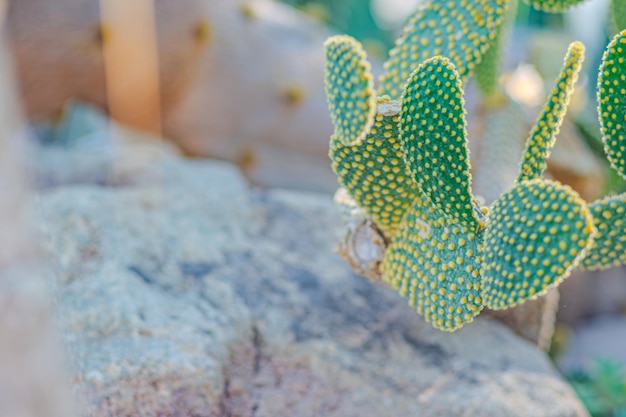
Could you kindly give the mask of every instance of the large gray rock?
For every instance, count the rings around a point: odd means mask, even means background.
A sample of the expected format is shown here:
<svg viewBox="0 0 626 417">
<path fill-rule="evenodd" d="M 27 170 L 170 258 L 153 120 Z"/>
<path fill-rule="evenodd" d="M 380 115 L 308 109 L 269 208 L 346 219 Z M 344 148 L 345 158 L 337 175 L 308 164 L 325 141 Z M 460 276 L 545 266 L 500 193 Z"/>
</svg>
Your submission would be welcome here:
<svg viewBox="0 0 626 417">
<path fill-rule="evenodd" d="M 420 319 L 398 294 L 354 275 L 333 251 L 341 227 L 330 196 L 289 192 L 250 190 L 233 167 L 220 163 L 178 162 L 168 164 L 161 184 L 121 188 L 101 188 L 85 185 L 43 191 L 36 203 L 40 237 L 55 285 L 58 319 L 73 366 L 75 388 L 86 416 L 362 416 L 508 416 L 588 416 L 579 402 L 544 354 L 496 321 L 482 318 L 455 333 L 441 333 Z"/>
</svg>

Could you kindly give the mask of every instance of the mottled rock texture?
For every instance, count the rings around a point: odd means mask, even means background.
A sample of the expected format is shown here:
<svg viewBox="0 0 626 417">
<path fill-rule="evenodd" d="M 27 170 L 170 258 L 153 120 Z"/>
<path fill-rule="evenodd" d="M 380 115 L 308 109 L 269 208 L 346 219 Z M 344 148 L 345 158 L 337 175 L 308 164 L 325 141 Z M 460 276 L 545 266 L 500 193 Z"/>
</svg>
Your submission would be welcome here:
<svg viewBox="0 0 626 417">
<path fill-rule="evenodd" d="M 56 286 L 56 312 L 73 367 L 75 389 L 85 416 L 408 416 L 587 416 L 582 406 L 543 353 L 493 319 L 480 319 L 456 333 L 441 333 L 422 321 L 397 293 L 353 274 L 348 266 L 333 252 L 340 230 L 339 216 L 329 196 L 304 193 L 251 190 L 232 166 L 214 162 L 173 160 L 163 166 L 162 180 L 127 187 L 67 186 L 40 192 L 36 208 L 41 249 L 50 261 L 50 275 Z"/>
</svg>

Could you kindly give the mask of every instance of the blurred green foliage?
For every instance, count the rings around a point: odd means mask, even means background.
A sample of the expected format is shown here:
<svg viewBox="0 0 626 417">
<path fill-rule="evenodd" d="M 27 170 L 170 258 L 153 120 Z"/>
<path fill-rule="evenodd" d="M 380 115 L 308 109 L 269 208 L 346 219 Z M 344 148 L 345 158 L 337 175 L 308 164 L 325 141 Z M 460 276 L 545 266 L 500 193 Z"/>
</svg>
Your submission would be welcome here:
<svg viewBox="0 0 626 417">
<path fill-rule="evenodd" d="M 371 6 L 371 1 L 367 0 L 281 0 L 324 22 L 339 32 L 353 36 L 361 41 L 370 53 L 380 54 L 383 59 L 387 51 L 393 44 L 394 35 L 393 30 L 381 28 L 374 18 Z"/>
<path fill-rule="evenodd" d="M 620 364 L 608 359 L 598 359 L 595 364 L 594 368 L 591 372 L 577 371 L 566 374 L 568 380 L 589 411 L 592 417 L 626 417 L 626 373 Z"/>
</svg>

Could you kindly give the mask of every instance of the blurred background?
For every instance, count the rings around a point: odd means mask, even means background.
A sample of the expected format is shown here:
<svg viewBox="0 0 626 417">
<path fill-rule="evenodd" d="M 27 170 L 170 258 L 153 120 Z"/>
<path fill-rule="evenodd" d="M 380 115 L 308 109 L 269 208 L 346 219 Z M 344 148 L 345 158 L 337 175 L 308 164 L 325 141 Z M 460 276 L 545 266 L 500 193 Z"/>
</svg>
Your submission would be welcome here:
<svg viewBox="0 0 626 417">
<path fill-rule="evenodd" d="M 158 164 L 172 154 L 193 158 L 215 158 L 236 164 L 254 186 L 303 190 L 331 194 L 338 186 L 328 159 L 328 142 L 332 129 L 324 95 L 322 43 L 332 33 L 348 33 L 363 42 L 377 74 L 405 22 L 420 6 L 423 0 L 289 0 L 279 1 L 185 0 L 55 0 L 10 0 L 2 4 L 5 75 L 13 78 L 16 105 L 22 113 L 29 155 L 27 162 L 35 188 L 44 189 L 66 184 L 95 183 L 111 187 L 159 180 L 164 174 Z M 509 39 L 500 82 L 508 95 L 521 106 L 519 129 L 504 129 L 521 146 L 558 71 L 569 42 L 581 39 L 587 47 L 585 69 L 549 165 L 548 175 L 575 188 L 588 201 L 626 190 L 626 184 L 608 166 L 602 147 L 596 112 L 595 90 L 597 71 L 604 48 L 616 30 L 611 23 L 608 0 L 590 0 L 565 14 L 539 13 L 520 1 L 514 30 Z M 562 285 L 559 318 L 551 355 L 585 401 L 594 416 L 626 416 L 626 275 L 621 268 L 597 273 L 575 273 Z M 491 114 L 471 79 L 466 90 L 472 161 L 476 180 L 495 173 L 481 170 L 481 158 Z M 488 201 L 493 200 L 487 187 L 476 191 Z M 497 173 L 504 179 L 511 177 L 511 171 Z"/>
</svg>

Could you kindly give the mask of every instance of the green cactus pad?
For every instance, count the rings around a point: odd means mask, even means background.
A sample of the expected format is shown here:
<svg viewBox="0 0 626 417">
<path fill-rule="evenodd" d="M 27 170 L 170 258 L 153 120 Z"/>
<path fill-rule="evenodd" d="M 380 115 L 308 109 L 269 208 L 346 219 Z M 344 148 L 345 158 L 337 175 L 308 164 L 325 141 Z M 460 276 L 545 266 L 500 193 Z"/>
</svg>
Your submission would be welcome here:
<svg viewBox="0 0 626 417">
<path fill-rule="evenodd" d="M 364 141 L 357 145 L 348 146 L 336 137 L 331 138 L 330 153 L 333 169 L 338 176 L 340 183 L 373 220 L 388 238 L 392 237 L 396 228 L 415 197 L 421 193 L 407 171 L 398 137 L 399 104 L 380 98 L 378 105 L 379 111 L 375 117 L 375 122 L 369 134 Z"/>
<path fill-rule="evenodd" d="M 386 94 L 394 98 L 399 98 L 406 81 L 415 68 L 426 59 L 436 56 L 447 56 L 455 63 L 461 76 L 465 79 L 481 59 L 503 18 L 507 0 L 477 0 L 469 2 L 464 0 L 450 0 L 446 1 L 430 0 L 411 18 L 402 35 L 396 42 L 396 46 L 391 50 L 389 59 L 385 64 L 385 71 L 380 81 L 381 94 Z"/>
<path fill-rule="evenodd" d="M 374 122 L 374 118 L 376 111 L 376 96 L 373 85 L 373 77 L 363 49 L 360 43 L 348 36 L 338 35 L 328 39 L 325 44 L 325 82 L 326 94 L 332 122 L 335 128 L 335 135 L 343 144 L 352 145 L 360 143 L 365 137 Z"/>
<path fill-rule="evenodd" d="M 598 85 L 598 93 L 599 111 L 601 126 L 606 153 L 611 164 L 622 177 L 626 178 L 626 57 L 626 30 L 614 37 L 605 52 L 600 70 Z"/>
<path fill-rule="evenodd" d="M 387 249 L 382 267 L 383 279 L 409 300 L 409 304 L 417 308 L 417 312 L 435 327 L 442 330 L 452 331 L 471 321 L 482 310 L 481 287 L 479 273 L 484 229 L 475 234 L 464 227 L 455 223 L 442 213 L 427 200 L 418 198 L 414 202 L 412 208 L 408 211 L 395 240 Z"/>
<path fill-rule="evenodd" d="M 597 234 L 591 247 L 581 265 L 582 269 L 593 270 L 599 270 L 621 265 L 626 263 L 626 194 L 609 197 L 591 204 L 590 209 L 594 219 L 594 223 L 597 230 Z"/>
<path fill-rule="evenodd" d="M 546 161 L 550 154 L 555 142 L 567 110 L 568 105 L 584 59 L 584 45 L 579 42 L 574 42 L 569 47 L 559 76 L 543 110 L 540 114 L 527 142 L 525 151 L 520 166 L 518 182 L 540 178 L 547 165 Z"/>
<path fill-rule="evenodd" d="M 586 0 L 526 0 L 527 4 L 528 3 L 536 9 L 548 12 L 563 12 L 569 8 L 581 3 Z"/>
<path fill-rule="evenodd" d="M 613 0 L 611 7 L 611 12 L 614 23 L 618 31 L 622 31 L 622 30 L 626 29 L 626 1 L 622 0 Z"/>
<path fill-rule="evenodd" d="M 498 82 L 504 46 L 507 44 L 512 21 L 514 23 L 517 10 L 518 0 L 509 0 L 504 20 L 499 26 L 494 37 L 491 42 L 481 61 L 477 66 L 475 72 L 475 78 L 478 86 L 484 97 L 488 98 L 494 95 L 498 90 Z"/>
<path fill-rule="evenodd" d="M 482 295 L 485 305 L 493 310 L 508 308 L 545 293 L 551 287 L 559 284 L 581 260 L 591 244 L 594 232 L 593 219 L 585 202 L 570 188 L 555 182 L 538 179 L 517 184 L 494 203 L 490 214 L 485 240 L 484 263 L 482 267 Z"/>
<path fill-rule="evenodd" d="M 402 108 L 400 120 L 400 142 L 405 152 L 404 156 L 413 179 L 434 204 L 438 208 L 457 222 L 469 228 L 476 228 L 479 221 L 478 208 L 471 193 L 471 179 L 462 85 L 460 78 L 451 60 L 441 57 L 434 57 L 421 64 L 409 79 L 402 100 Z"/>
</svg>

